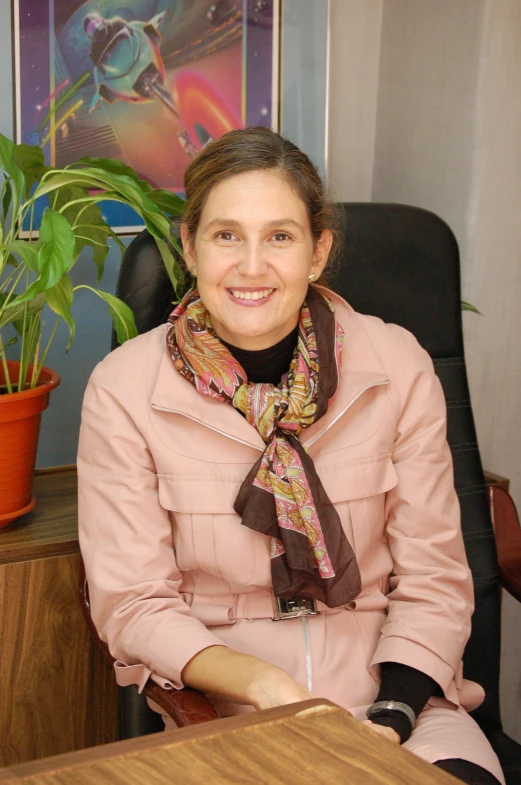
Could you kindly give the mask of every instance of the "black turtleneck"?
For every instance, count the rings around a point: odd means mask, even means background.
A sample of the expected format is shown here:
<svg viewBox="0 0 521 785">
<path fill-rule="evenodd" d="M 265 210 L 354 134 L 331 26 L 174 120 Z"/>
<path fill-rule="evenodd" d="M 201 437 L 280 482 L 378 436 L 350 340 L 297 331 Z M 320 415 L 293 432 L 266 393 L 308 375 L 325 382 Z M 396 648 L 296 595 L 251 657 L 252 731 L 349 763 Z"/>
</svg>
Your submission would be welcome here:
<svg viewBox="0 0 521 785">
<path fill-rule="evenodd" d="M 279 384 L 283 374 L 288 371 L 297 342 L 298 334 L 298 326 L 277 344 L 265 349 L 252 351 L 238 348 L 224 341 L 221 341 L 245 370 L 250 383 L 267 383 L 275 385 Z"/>
<path fill-rule="evenodd" d="M 298 325 L 292 332 L 275 345 L 262 350 L 251 351 L 238 348 L 222 340 L 222 342 L 239 362 L 246 372 L 249 382 L 278 384 L 284 374 L 289 368 L 298 337 Z M 377 700 L 391 700 L 407 703 L 417 715 L 422 711 L 427 701 L 438 687 L 435 681 L 425 674 L 404 664 L 388 662 L 382 664 L 382 680 Z M 400 736 L 402 743 L 408 739 L 411 731 L 407 718 L 404 714 L 389 710 L 386 714 L 374 719 L 375 723 L 392 727 Z"/>
</svg>

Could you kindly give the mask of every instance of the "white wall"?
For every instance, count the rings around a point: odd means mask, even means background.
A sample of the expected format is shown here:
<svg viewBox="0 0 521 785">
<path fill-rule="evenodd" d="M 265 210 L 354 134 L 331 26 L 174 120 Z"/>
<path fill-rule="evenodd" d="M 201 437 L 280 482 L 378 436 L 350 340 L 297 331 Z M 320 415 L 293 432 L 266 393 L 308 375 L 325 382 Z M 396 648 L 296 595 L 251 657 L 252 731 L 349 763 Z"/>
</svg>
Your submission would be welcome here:
<svg viewBox="0 0 521 785">
<path fill-rule="evenodd" d="M 456 233 L 462 256 L 463 296 L 479 308 L 484 315 L 464 314 L 465 343 L 472 399 L 482 457 L 487 469 L 511 478 L 513 497 L 521 511 L 521 282 L 521 6 L 520 0 L 382 0 L 382 4 L 352 0 L 332 0 L 331 66 L 329 179 L 335 196 L 346 200 L 403 202 L 428 208 L 443 217 Z M 521 742 L 521 606 L 505 595 L 503 611 L 502 672 L 502 713 L 506 731 Z"/>
<path fill-rule="evenodd" d="M 521 512 L 521 144 L 521 3 L 517 0 L 486 0 L 480 54 L 473 174 L 468 216 L 468 251 L 463 272 L 464 288 L 469 300 L 480 308 L 484 317 L 465 320 L 465 341 L 472 397 L 481 451 L 485 465 L 511 479 L 511 491 Z M 501 698 L 505 723 L 510 733 L 521 742 L 521 605 L 505 594 L 503 612 L 502 682 Z"/>
<path fill-rule="evenodd" d="M 378 87 L 383 0 L 330 0 L 330 67 L 329 122 L 332 132 L 329 136 L 329 187 L 334 198 L 340 201 L 370 201 L 372 191 Z"/>
<path fill-rule="evenodd" d="M 475 103 L 483 5 L 484 0 L 384 0 L 374 173 L 372 201 L 396 201 L 422 206 L 440 215 L 451 227 L 458 238 L 463 259 L 467 239 L 466 218 L 473 164 L 473 139 L 475 124 Z"/>
</svg>

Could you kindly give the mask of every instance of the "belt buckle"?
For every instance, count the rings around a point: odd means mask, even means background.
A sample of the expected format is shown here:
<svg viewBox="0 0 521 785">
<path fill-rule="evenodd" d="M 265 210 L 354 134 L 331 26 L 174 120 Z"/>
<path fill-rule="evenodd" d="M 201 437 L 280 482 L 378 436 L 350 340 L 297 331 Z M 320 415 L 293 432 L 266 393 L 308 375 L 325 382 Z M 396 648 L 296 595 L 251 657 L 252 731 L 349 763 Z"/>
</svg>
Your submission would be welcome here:
<svg viewBox="0 0 521 785">
<path fill-rule="evenodd" d="M 298 617 L 317 615 L 320 613 L 316 608 L 315 599 L 303 597 L 298 597 L 287 599 L 275 597 L 275 615 L 271 619 L 275 621 Z"/>
</svg>

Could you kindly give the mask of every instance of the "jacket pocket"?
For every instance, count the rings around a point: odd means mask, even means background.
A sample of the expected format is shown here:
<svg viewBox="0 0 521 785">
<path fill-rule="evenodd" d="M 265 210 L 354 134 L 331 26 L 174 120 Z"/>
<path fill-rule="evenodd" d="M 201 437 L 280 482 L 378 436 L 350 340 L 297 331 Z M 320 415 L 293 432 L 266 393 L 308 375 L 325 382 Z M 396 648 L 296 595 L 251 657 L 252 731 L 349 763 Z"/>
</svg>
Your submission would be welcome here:
<svg viewBox="0 0 521 785">
<path fill-rule="evenodd" d="M 380 557 L 385 559 L 387 567 L 391 570 L 392 564 L 387 547 L 382 551 L 382 540 L 385 534 L 385 494 L 397 485 L 398 479 L 390 453 L 375 456 L 354 461 L 345 454 L 348 451 L 338 451 L 326 455 L 316 462 L 318 472 L 328 496 L 339 513 L 346 535 L 353 545 L 361 570 L 361 563 L 367 555 L 376 556 L 380 551 Z M 376 578 L 376 571 L 370 570 L 371 577 Z M 378 571 L 384 566 L 382 562 Z"/>
<path fill-rule="evenodd" d="M 230 479 L 196 478 L 179 478 L 162 474 L 158 477 L 160 505 L 171 512 L 177 562 L 181 571 L 198 569 L 229 584 L 243 585 L 253 583 L 264 586 L 269 577 L 269 538 L 242 525 L 240 516 L 234 512 L 233 506 L 241 484 L 233 475 Z"/>
</svg>

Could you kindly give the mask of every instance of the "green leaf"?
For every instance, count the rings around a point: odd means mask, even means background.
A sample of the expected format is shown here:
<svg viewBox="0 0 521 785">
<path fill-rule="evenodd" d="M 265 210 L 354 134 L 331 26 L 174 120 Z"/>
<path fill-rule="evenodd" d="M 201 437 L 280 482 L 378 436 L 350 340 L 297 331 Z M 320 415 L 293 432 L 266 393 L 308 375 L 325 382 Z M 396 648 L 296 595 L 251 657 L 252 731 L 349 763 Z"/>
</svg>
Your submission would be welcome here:
<svg viewBox="0 0 521 785">
<path fill-rule="evenodd" d="M 461 301 L 461 310 L 464 311 L 469 311 L 482 315 L 481 313 L 476 307 L 469 303 L 465 301 Z"/>
<path fill-rule="evenodd" d="M 156 204 L 160 209 L 171 217 L 177 217 L 183 213 L 185 206 L 185 201 L 180 196 L 165 189 L 156 189 L 147 194 L 148 198 Z"/>
<path fill-rule="evenodd" d="M 38 251 L 41 246 L 41 242 L 36 243 L 23 240 L 14 240 L 13 242 L 6 244 L 3 248 L 15 256 L 19 257 L 24 264 L 33 272 L 38 272 Z"/>
<path fill-rule="evenodd" d="M 65 217 L 52 209 L 47 208 L 43 216 L 40 228 L 40 246 L 37 256 L 37 271 L 40 275 L 24 292 L 16 297 L 7 307 L 10 308 L 17 304 L 29 301 L 39 293 L 51 289 L 72 266 L 75 260 L 74 253 L 75 247 L 74 236 L 71 228 Z"/>
<path fill-rule="evenodd" d="M 46 169 L 43 151 L 40 147 L 23 144 L 19 144 L 14 147 L 13 154 L 13 159 L 18 168 L 23 172 L 25 180 L 25 199 L 29 198 L 31 189 L 34 183 L 39 180 L 43 173 Z"/>
<path fill-rule="evenodd" d="M 13 308 L 10 303 L 2 314 L 2 300 L 0 300 L 0 328 L 2 328 L 8 324 L 12 324 L 24 318 L 24 304 L 16 303 Z M 27 317 L 42 311 L 46 301 L 45 294 L 41 293 L 35 296 L 27 305 Z M 7 295 L 3 294 L 4 302 Z"/>
<path fill-rule="evenodd" d="M 83 166 L 90 168 L 102 169 L 106 172 L 113 174 L 122 175 L 134 180 L 140 187 L 143 191 L 152 191 L 152 187 L 149 182 L 140 178 L 133 168 L 116 159 L 90 157 L 86 156 L 75 162 L 72 168 Z"/>
<path fill-rule="evenodd" d="M 184 293 L 185 287 L 185 277 L 184 272 L 178 260 L 170 249 L 169 245 L 165 240 L 155 237 L 155 240 L 159 250 L 168 275 L 177 296 L 180 300 Z"/>
<path fill-rule="evenodd" d="M 113 239 L 120 249 L 121 253 L 123 254 L 126 252 L 127 248 L 118 235 L 113 231 L 111 227 L 107 225 L 109 230 L 110 237 Z"/>
<path fill-rule="evenodd" d="M 138 183 L 129 176 L 116 174 L 97 168 L 86 168 L 80 169 L 71 169 L 54 173 L 40 183 L 35 193 L 38 197 L 54 191 L 65 186 L 78 186 L 84 189 L 94 189 L 103 192 L 96 195 L 97 201 L 112 200 L 121 202 L 133 208 L 141 217 L 150 233 L 159 238 L 169 235 L 169 221 L 158 206 L 152 201 Z"/>
<path fill-rule="evenodd" d="M 64 186 L 73 185 L 88 189 L 103 191 L 96 196 L 98 203 L 106 199 L 118 201 L 130 206 L 138 213 L 151 233 L 155 236 L 163 236 L 168 235 L 169 227 L 168 219 L 162 214 L 160 210 L 134 180 L 127 176 L 105 172 L 101 169 L 83 168 L 84 169 L 69 170 L 52 174 L 39 184 L 34 196 L 42 196 Z"/>
<path fill-rule="evenodd" d="M 44 213 L 40 227 L 39 239 L 41 244 L 38 254 L 38 270 L 40 274 L 43 291 L 55 285 L 60 279 L 72 266 L 74 262 L 74 236 L 71 228 L 66 218 L 57 212 L 48 208 Z"/>
<path fill-rule="evenodd" d="M 134 337 L 138 334 L 133 314 L 130 308 L 121 300 L 115 296 L 87 285 L 79 285 L 74 288 L 74 291 L 81 289 L 87 289 L 91 291 L 107 303 L 109 312 L 112 319 L 114 328 L 116 332 L 118 341 L 121 344 L 127 340 Z"/>
<path fill-rule="evenodd" d="M 96 244 L 93 248 L 93 260 L 96 267 L 97 273 L 97 284 L 101 281 L 104 271 L 104 267 L 106 259 L 109 249 L 108 245 L 102 246 Z"/>
<path fill-rule="evenodd" d="M 13 206 L 14 214 L 17 215 L 23 198 L 25 185 L 25 179 L 23 173 L 16 164 L 13 157 L 15 146 L 13 141 L 0 133 L 0 166 L 11 179 L 13 194 Z"/>
<path fill-rule="evenodd" d="M 33 196 L 34 199 L 52 192 L 58 189 L 68 186 L 79 186 L 83 188 L 90 187 L 90 181 L 93 179 L 86 176 L 78 176 L 78 172 L 72 172 L 57 170 L 40 182 Z"/>
<path fill-rule="evenodd" d="M 78 186 L 69 185 L 59 189 L 56 193 L 53 205 L 56 210 L 64 210 L 61 214 L 65 216 L 73 228 L 75 239 L 75 250 L 74 255 L 76 259 L 87 244 L 94 248 L 93 259 L 97 269 L 97 280 L 100 281 L 104 270 L 104 263 L 109 250 L 107 242 L 109 236 L 113 236 L 113 232 L 103 219 L 100 207 L 94 200 L 90 203 L 77 201 L 89 197 L 88 191 Z"/>
<path fill-rule="evenodd" d="M 134 181 L 124 176 L 106 175 L 106 185 L 107 190 L 104 196 L 105 199 L 111 199 L 117 197 L 123 197 L 127 203 L 134 207 L 142 216 L 144 212 L 161 216 L 161 210 L 148 198 L 148 194 L 142 191 Z"/>
<path fill-rule="evenodd" d="M 93 249 L 93 260 L 97 269 L 97 282 L 99 283 L 104 271 L 104 264 L 109 250 L 108 239 L 111 235 L 111 230 L 106 224 L 100 225 L 80 224 L 73 229 L 77 247 L 78 243 L 82 243 L 82 247 L 89 244 Z"/>
<path fill-rule="evenodd" d="M 12 188 L 10 180 L 5 180 L 5 186 L 4 191 L 2 199 L 2 208 L 4 219 L 7 215 L 11 203 L 12 197 Z"/>
<path fill-rule="evenodd" d="M 69 328 L 69 340 L 66 349 L 68 351 L 74 338 L 75 332 L 75 323 L 71 311 L 71 307 L 74 297 L 74 290 L 69 276 L 66 273 L 55 286 L 46 291 L 45 295 L 48 305 L 53 311 L 64 319 Z"/>
<path fill-rule="evenodd" d="M 17 333 L 3 346 L 4 350 L 11 346 L 16 344 L 18 342 L 19 338 L 19 334 Z"/>
<path fill-rule="evenodd" d="M 88 191 L 83 187 L 71 184 L 72 185 L 66 185 L 58 189 L 52 198 L 52 205 L 53 209 L 61 213 L 69 222 L 72 226 L 77 220 L 91 223 L 97 223 L 102 222 L 101 213 L 100 209 L 94 201 L 95 197 L 90 197 Z M 90 205 L 78 200 L 92 198 L 93 201 Z"/>
</svg>

